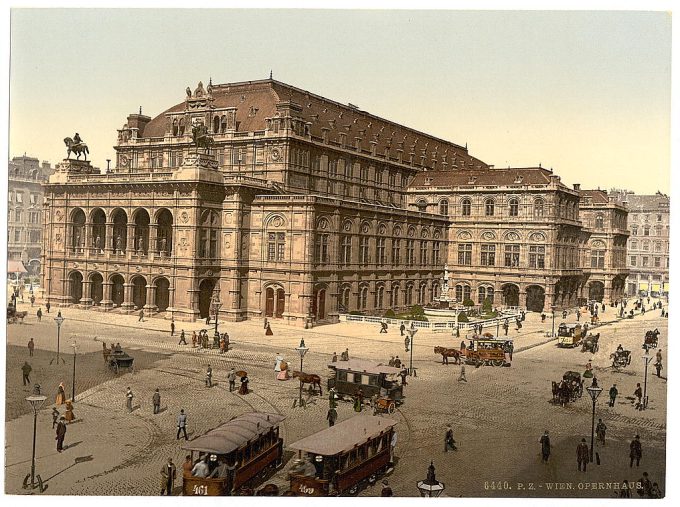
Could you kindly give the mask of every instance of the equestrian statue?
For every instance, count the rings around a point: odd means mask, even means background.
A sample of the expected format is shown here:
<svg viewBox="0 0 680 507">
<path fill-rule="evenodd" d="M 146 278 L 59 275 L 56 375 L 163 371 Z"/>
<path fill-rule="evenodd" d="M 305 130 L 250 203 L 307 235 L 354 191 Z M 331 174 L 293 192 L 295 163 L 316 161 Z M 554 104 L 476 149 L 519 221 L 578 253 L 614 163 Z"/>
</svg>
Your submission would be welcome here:
<svg viewBox="0 0 680 507">
<path fill-rule="evenodd" d="M 84 160 L 87 161 L 87 155 L 89 152 L 87 145 L 83 142 L 78 133 L 75 133 L 74 138 L 66 137 L 64 140 L 64 142 L 67 147 L 67 159 L 69 159 L 72 152 L 76 154 L 78 160 L 81 154 L 85 155 L 84 156 Z"/>
<path fill-rule="evenodd" d="M 209 149 L 213 143 L 213 138 L 208 134 L 208 130 L 207 126 L 202 123 L 192 126 L 192 133 L 193 141 L 196 147 L 199 148 Z"/>
</svg>

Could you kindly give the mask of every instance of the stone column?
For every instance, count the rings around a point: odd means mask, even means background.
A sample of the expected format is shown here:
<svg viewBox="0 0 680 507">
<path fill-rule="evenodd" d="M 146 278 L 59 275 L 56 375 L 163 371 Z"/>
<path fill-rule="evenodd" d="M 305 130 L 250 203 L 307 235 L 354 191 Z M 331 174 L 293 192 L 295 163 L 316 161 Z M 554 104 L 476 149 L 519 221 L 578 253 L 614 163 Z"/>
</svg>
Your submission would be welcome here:
<svg viewBox="0 0 680 507">
<path fill-rule="evenodd" d="M 157 242 L 158 234 L 158 225 L 152 223 L 149 225 L 148 252 L 148 256 L 150 260 L 157 258 L 162 259 L 162 255 L 158 251 L 158 246 Z"/>
<path fill-rule="evenodd" d="M 126 259 L 130 259 L 132 254 L 133 254 L 135 249 L 134 238 L 134 232 L 135 228 L 134 224 L 129 223 L 127 224 L 126 233 L 127 238 L 126 241 Z"/>
<path fill-rule="evenodd" d="M 152 311 L 156 311 L 157 307 L 155 304 L 156 286 L 150 284 L 146 286 L 146 303 L 143 308 Z"/>
<path fill-rule="evenodd" d="M 108 309 L 113 306 L 112 295 L 112 283 L 107 281 L 103 282 L 103 298 L 100 304 L 101 307 Z"/>
<path fill-rule="evenodd" d="M 123 310 L 129 311 L 133 310 L 134 306 L 133 299 L 133 284 L 128 282 L 123 284 L 124 288 L 124 300 L 121 306 Z"/>
<path fill-rule="evenodd" d="M 83 278 L 82 285 L 82 295 L 80 302 L 81 305 L 90 306 L 94 303 L 90 296 L 91 294 L 90 289 L 91 281 Z"/>
</svg>

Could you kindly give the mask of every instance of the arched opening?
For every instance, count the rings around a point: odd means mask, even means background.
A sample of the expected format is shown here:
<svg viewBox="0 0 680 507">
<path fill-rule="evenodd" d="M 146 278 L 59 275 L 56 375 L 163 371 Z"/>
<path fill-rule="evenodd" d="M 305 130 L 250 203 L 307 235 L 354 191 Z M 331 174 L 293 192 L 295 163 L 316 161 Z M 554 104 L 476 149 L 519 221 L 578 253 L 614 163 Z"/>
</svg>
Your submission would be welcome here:
<svg viewBox="0 0 680 507">
<path fill-rule="evenodd" d="M 155 283 L 156 289 L 155 300 L 155 304 L 157 307 L 159 312 L 165 311 L 169 306 L 169 290 L 170 284 L 167 278 L 163 277 L 156 279 Z"/>
<path fill-rule="evenodd" d="M 127 246 L 127 214 L 123 209 L 118 209 L 113 212 L 112 218 L 113 224 L 113 249 L 114 253 L 124 254 Z M 97 242 L 95 239 L 95 249 L 97 246 Z"/>
<path fill-rule="evenodd" d="M 93 273 L 90 277 L 90 297 L 93 301 L 93 305 L 99 305 L 103 298 L 103 278 L 101 274 L 97 273 Z"/>
<path fill-rule="evenodd" d="M 208 317 L 211 313 L 211 301 L 214 288 L 215 288 L 216 282 L 214 279 L 205 279 L 200 282 L 199 287 L 199 314 L 200 318 L 204 319 Z"/>
<path fill-rule="evenodd" d="M 604 284 L 598 281 L 594 281 L 589 283 L 589 299 L 597 301 L 602 302 L 604 298 Z"/>
<path fill-rule="evenodd" d="M 100 252 L 106 244 L 106 216 L 103 210 L 98 208 L 91 213 L 91 238 L 92 244 L 96 251 Z M 98 250 L 96 245 L 100 245 Z"/>
<path fill-rule="evenodd" d="M 221 131 L 222 133 L 226 132 L 227 128 L 227 117 L 223 115 L 221 118 Z"/>
<path fill-rule="evenodd" d="M 144 209 L 138 209 L 135 213 L 134 224 L 135 222 L 134 239 L 134 250 L 136 254 L 146 255 L 148 251 L 149 230 L 150 218 L 148 212 Z"/>
<path fill-rule="evenodd" d="M 519 286 L 512 284 L 508 284 L 503 287 L 503 304 L 506 306 L 516 307 L 519 306 Z"/>
<path fill-rule="evenodd" d="M 471 214 L 471 200 L 466 198 L 462 200 L 462 215 L 465 216 L 470 216 Z"/>
<path fill-rule="evenodd" d="M 382 309 L 384 306 L 384 286 L 380 285 L 376 290 L 375 299 L 375 308 L 378 309 Z"/>
<path fill-rule="evenodd" d="M 440 201 L 439 206 L 439 214 L 446 216 L 448 216 L 449 212 L 449 201 L 446 199 L 444 199 Z"/>
<path fill-rule="evenodd" d="M 146 287 L 147 283 L 144 277 L 139 276 L 134 278 L 133 283 L 133 303 L 136 309 L 142 309 L 146 304 Z"/>
<path fill-rule="evenodd" d="M 285 292 L 283 288 L 278 288 L 276 291 L 276 299 L 275 318 L 282 318 L 283 314 L 285 310 Z"/>
<path fill-rule="evenodd" d="M 82 289 L 83 275 L 79 272 L 72 272 L 69 276 L 70 294 L 71 302 L 76 304 L 79 303 L 82 298 Z"/>
<path fill-rule="evenodd" d="M 462 304 L 467 300 L 471 300 L 471 286 L 464 284 L 457 284 L 455 287 L 455 296 L 458 303 Z"/>
<path fill-rule="evenodd" d="M 123 304 L 125 295 L 124 290 L 124 278 L 118 274 L 114 274 L 110 279 L 112 286 L 111 293 L 111 297 L 114 307 L 119 307 Z"/>
<path fill-rule="evenodd" d="M 172 235 L 173 219 L 172 213 L 167 209 L 162 209 L 157 216 L 157 252 L 162 255 L 171 256 L 173 239 Z"/>
<path fill-rule="evenodd" d="M 82 251 L 82 245 L 84 244 L 85 226 L 86 219 L 84 211 L 79 208 L 72 213 L 72 223 L 71 244 L 72 252 L 74 253 Z"/>
<path fill-rule="evenodd" d="M 393 310 L 399 307 L 400 287 L 399 285 L 395 285 L 392 287 L 391 298 L 391 304 L 390 306 Z"/>
<path fill-rule="evenodd" d="M 178 123 L 177 119 L 174 119 L 172 125 L 172 132 L 173 136 L 177 136 L 178 134 Z"/>
<path fill-rule="evenodd" d="M 323 320 L 326 316 L 325 312 L 326 298 L 326 288 L 317 288 L 315 291 L 313 300 L 312 301 L 312 313 L 316 320 Z"/>
<path fill-rule="evenodd" d="M 533 285 L 526 288 L 526 307 L 528 311 L 538 312 L 542 312 L 544 308 L 545 302 L 545 291 L 542 287 Z"/>
<path fill-rule="evenodd" d="M 213 120 L 213 133 L 219 133 L 220 121 L 220 120 L 219 116 L 215 116 Z"/>
<path fill-rule="evenodd" d="M 179 120 L 178 133 L 179 136 L 183 136 L 185 132 L 185 123 L 183 118 Z"/>
</svg>

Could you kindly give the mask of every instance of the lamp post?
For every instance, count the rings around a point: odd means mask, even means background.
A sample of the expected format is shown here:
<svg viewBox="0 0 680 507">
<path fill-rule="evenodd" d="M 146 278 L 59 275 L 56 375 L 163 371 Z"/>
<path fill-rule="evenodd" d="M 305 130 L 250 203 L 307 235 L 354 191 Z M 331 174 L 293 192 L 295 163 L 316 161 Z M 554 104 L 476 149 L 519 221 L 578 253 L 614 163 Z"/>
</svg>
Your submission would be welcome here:
<svg viewBox="0 0 680 507">
<path fill-rule="evenodd" d="M 306 353 L 308 352 L 309 348 L 305 347 L 304 338 L 301 338 L 300 345 L 295 349 L 300 356 L 300 373 L 304 372 L 303 371 L 303 359 Z M 302 398 L 302 387 L 303 389 L 302 377 L 300 377 L 299 394 L 298 406 L 305 406 Z"/>
<path fill-rule="evenodd" d="M 594 377 L 593 382 L 591 386 L 587 388 L 587 390 L 592 400 L 592 414 L 591 435 L 590 458 L 590 462 L 593 463 L 594 434 L 595 424 L 595 411 L 596 401 L 603 389 L 598 386 Z"/>
<path fill-rule="evenodd" d="M 73 347 L 73 365 L 72 388 L 72 396 L 71 398 L 72 402 L 75 402 L 75 387 L 76 383 L 75 379 L 76 375 L 76 364 L 77 344 L 74 338 L 73 344 L 72 342 L 71 346 Z"/>
<path fill-rule="evenodd" d="M 60 360 L 61 359 L 65 364 L 64 360 L 60 358 L 60 328 L 65 319 L 65 318 L 61 316 L 61 312 L 59 312 L 57 316 L 54 319 L 57 325 L 57 353 L 56 360 L 57 366 Z M 54 361 L 54 357 L 50 362 L 51 365 Z"/>
<path fill-rule="evenodd" d="M 648 369 L 648 365 L 651 361 L 654 358 L 647 353 L 645 353 L 642 357 L 645 362 L 645 373 L 644 386 L 642 404 L 643 409 L 647 409 L 647 383 Z"/>
<path fill-rule="evenodd" d="M 499 333 L 499 324 L 500 320 L 497 314 L 496 318 L 497 322 L 497 328 L 496 339 L 498 339 Z"/>
<path fill-rule="evenodd" d="M 220 338 L 218 330 L 218 322 L 219 310 L 223 304 L 220 302 L 219 293 L 220 293 L 219 288 L 216 287 L 213 292 L 211 300 L 211 304 L 212 310 L 214 315 L 215 323 L 214 344 L 219 347 Z"/>
<path fill-rule="evenodd" d="M 30 404 L 33 409 L 34 413 L 33 443 L 32 451 L 31 470 L 30 477 L 31 481 L 30 484 L 32 489 L 36 488 L 35 479 L 35 454 L 36 442 L 37 420 L 37 411 L 41 408 L 47 397 L 39 394 L 34 394 L 26 398 L 26 399 Z M 38 475 L 38 485 L 41 492 L 43 491 L 42 480 Z M 28 475 L 24 480 L 24 488 L 27 487 L 27 483 Z M 37 388 L 35 392 L 40 392 Z"/>
<path fill-rule="evenodd" d="M 552 317 L 552 333 L 551 337 L 554 338 L 555 336 L 555 311 L 556 307 L 555 305 L 551 305 Z"/>
<path fill-rule="evenodd" d="M 413 355 L 414 341 L 414 337 L 418 330 L 417 330 L 412 322 L 410 327 L 407 331 L 409 335 L 410 339 L 410 353 L 409 376 L 413 376 L 414 372 L 413 367 Z"/>
<path fill-rule="evenodd" d="M 438 498 L 445 489 L 445 484 L 436 480 L 435 475 L 435 468 L 432 461 L 428 469 L 426 480 L 417 481 L 417 487 L 420 492 L 421 497 L 431 497 Z"/>
</svg>

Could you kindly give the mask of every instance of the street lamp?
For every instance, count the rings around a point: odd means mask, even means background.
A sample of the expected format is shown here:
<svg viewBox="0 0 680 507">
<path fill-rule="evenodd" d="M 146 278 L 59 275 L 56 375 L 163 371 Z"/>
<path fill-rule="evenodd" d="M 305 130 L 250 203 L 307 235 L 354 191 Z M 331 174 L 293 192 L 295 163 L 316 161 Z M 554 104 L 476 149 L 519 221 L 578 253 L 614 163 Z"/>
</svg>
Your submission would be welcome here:
<svg viewBox="0 0 680 507">
<path fill-rule="evenodd" d="M 26 399 L 30 404 L 33 409 L 34 413 L 33 442 L 30 481 L 30 485 L 32 489 L 36 489 L 35 477 L 35 454 L 36 442 L 37 420 L 37 411 L 41 408 L 47 397 L 40 394 L 34 394 L 26 398 Z M 38 481 L 38 485 L 40 492 L 44 491 L 42 480 L 39 475 L 37 477 Z M 23 488 L 28 488 L 28 474 L 24 480 Z M 35 393 L 39 393 L 39 388 L 36 388 Z"/>
<path fill-rule="evenodd" d="M 591 436 L 590 459 L 591 464 L 593 461 L 594 434 L 595 422 L 595 409 L 596 401 L 603 389 L 598 386 L 595 379 L 594 377 L 591 387 L 586 388 L 592 400 L 592 413 Z"/>
<path fill-rule="evenodd" d="M 75 402 L 75 384 L 76 368 L 76 364 L 77 344 L 75 339 L 71 345 L 73 348 L 73 367 L 72 388 L 72 396 L 71 398 L 72 402 Z"/>
<path fill-rule="evenodd" d="M 60 358 L 60 328 L 65 319 L 65 318 L 61 316 L 61 312 L 59 312 L 57 316 L 54 319 L 57 325 L 57 354 L 56 359 L 57 365 L 58 365 Z M 54 357 L 50 362 L 51 365 L 54 360 Z M 65 360 L 61 359 L 64 364 Z"/>
<path fill-rule="evenodd" d="M 417 486 L 420 492 L 421 497 L 431 497 L 438 498 L 445 489 L 445 484 L 436 480 L 435 475 L 435 468 L 432 461 L 428 469 L 426 480 L 417 482 Z"/>
<path fill-rule="evenodd" d="M 414 375 L 413 362 L 414 337 L 418 330 L 417 330 L 412 322 L 410 327 L 407 331 L 409 335 L 410 339 L 410 356 L 409 375 L 412 376 Z"/>
<path fill-rule="evenodd" d="M 300 344 L 295 350 L 299 353 L 300 357 L 300 373 L 302 374 L 303 370 L 303 359 L 308 350 L 310 349 L 306 347 L 304 342 L 304 338 L 301 338 Z M 300 377 L 299 396 L 298 406 L 305 406 L 302 398 L 302 390 L 303 386 L 302 379 L 302 375 Z"/>
<path fill-rule="evenodd" d="M 219 298 L 220 289 L 216 287 L 213 292 L 211 300 L 211 305 L 215 320 L 215 326 L 214 343 L 216 347 L 219 347 L 220 337 L 218 330 L 218 322 L 219 310 L 222 305 Z"/>
<path fill-rule="evenodd" d="M 648 365 L 651 361 L 654 358 L 647 353 L 645 353 L 642 357 L 645 362 L 645 372 L 644 387 L 642 403 L 642 408 L 645 409 L 647 408 L 647 383 Z"/>
<path fill-rule="evenodd" d="M 551 337 L 554 338 L 555 336 L 555 311 L 556 307 L 555 305 L 551 305 L 552 317 L 552 333 Z"/>
</svg>

